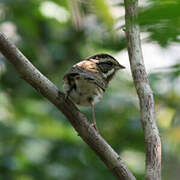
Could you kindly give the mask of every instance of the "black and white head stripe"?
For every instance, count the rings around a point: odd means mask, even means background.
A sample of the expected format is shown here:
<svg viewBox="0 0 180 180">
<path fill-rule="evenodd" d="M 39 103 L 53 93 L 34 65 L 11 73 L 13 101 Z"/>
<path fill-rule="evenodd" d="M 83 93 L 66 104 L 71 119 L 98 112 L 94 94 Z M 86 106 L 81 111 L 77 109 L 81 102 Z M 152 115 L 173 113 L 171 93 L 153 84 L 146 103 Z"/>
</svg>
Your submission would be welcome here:
<svg viewBox="0 0 180 180">
<path fill-rule="evenodd" d="M 97 54 L 89 57 L 85 59 L 91 61 L 95 61 L 99 66 L 100 64 L 100 69 L 105 71 L 107 71 L 103 73 L 105 73 L 110 70 L 116 66 L 116 67 L 120 67 L 119 68 L 120 69 L 126 68 L 124 66 L 120 65 L 118 61 L 113 57 L 111 55 L 104 53 L 100 53 L 102 54 Z M 117 70 L 118 68 L 114 68 Z"/>
<path fill-rule="evenodd" d="M 101 54 L 98 54 L 91 56 L 87 58 L 86 59 L 86 60 L 93 59 L 112 59 L 116 61 L 117 61 L 115 58 L 108 54 L 104 53 L 99 53 Z"/>
</svg>

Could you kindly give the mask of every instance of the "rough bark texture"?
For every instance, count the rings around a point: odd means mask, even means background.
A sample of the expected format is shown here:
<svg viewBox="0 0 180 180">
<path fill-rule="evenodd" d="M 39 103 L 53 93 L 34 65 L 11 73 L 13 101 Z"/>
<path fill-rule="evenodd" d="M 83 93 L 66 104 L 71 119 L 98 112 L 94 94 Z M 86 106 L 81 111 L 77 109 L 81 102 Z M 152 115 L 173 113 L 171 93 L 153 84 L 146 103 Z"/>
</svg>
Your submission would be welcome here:
<svg viewBox="0 0 180 180">
<path fill-rule="evenodd" d="M 75 129 L 78 134 L 103 161 L 119 180 L 135 180 L 135 178 L 132 174 L 128 169 L 119 156 L 111 147 L 91 125 L 84 115 L 82 114 L 70 100 L 66 99 L 64 94 L 50 81 L 37 70 L 19 50 L 0 32 L 0 51 L 12 64 L 16 69 L 23 79 L 30 84 L 39 92 L 50 101 L 64 114 Z"/>
<path fill-rule="evenodd" d="M 158 130 L 156 123 L 154 108 L 154 103 L 153 94 L 149 84 L 145 68 L 144 63 L 141 46 L 139 25 L 138 27 L 137 23 L 138 5 L 138 0 L 124 0 L 125 4 L 125 9 L 126 13 L 125 17 L 126 23 L 126 34 L 127 38 L 128 50 L 130 62 L 133 78 L 140 103 L 141 114 L 141 118 L 142 126 L 144 131 L 146 146 L 146 180 L 161 180 L 161 143 Z"/>
</svg>

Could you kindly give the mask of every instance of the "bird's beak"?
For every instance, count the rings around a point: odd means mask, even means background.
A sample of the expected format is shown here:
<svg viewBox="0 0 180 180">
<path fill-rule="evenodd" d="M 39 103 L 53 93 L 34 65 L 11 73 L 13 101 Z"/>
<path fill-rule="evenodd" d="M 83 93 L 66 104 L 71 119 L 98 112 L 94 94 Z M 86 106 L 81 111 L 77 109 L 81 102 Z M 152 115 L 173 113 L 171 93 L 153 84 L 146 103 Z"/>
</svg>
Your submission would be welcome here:
<svg viewBox="0 0 180 180">
<path fill-rule="evenodd" d="M 125 69 L 125 67 L 119 64 L 115 67 L 116 70 Z"/>
</svg>

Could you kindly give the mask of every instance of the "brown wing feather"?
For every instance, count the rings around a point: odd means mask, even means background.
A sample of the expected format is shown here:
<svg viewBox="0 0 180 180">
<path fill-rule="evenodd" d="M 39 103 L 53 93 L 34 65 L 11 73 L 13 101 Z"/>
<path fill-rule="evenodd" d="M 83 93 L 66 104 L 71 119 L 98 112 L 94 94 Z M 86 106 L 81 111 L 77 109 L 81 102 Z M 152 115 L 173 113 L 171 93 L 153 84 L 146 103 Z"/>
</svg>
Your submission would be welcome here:
<svg viewBox="0 0 180 180">
<path fill-rule="evenodd" d="M 84 78 L 89 80 L 96 84 L 98 86 L 104 91 L 105 91 L 106 87 L 106 86 L 101 77 L 102 76 L 99 76 L 98 70 L 96 64 L 89 61 L 81 61 L 81 62 L 75 65 L 70 69 L 68 71 L 63 78 L 63 80 L 69 80 L 67 79 L 77 78 L 79 76 L 84 77 Z"/>
</svg>

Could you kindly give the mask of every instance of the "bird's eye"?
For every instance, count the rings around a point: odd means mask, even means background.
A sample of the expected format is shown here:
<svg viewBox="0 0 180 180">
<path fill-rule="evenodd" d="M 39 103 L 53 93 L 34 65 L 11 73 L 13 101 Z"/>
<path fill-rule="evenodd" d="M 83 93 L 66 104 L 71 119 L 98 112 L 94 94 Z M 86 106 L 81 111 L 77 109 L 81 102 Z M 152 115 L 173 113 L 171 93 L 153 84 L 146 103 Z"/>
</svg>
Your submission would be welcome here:
<svg viewBox="0 0 180 180">
<path fill-rule="evenodd" d="M 100 69 L 103 73 L 107 73 L 108 71 L 112 69 L 112 62 L 102 62 L 104 63 L 99 63 L 99 65 L 98 65 Z"/>
<path fill-rule="evenodd" d="M 109 61 L 105 63 L 112 66 L 114 64 L 110 61 Z"/>
</svg>

